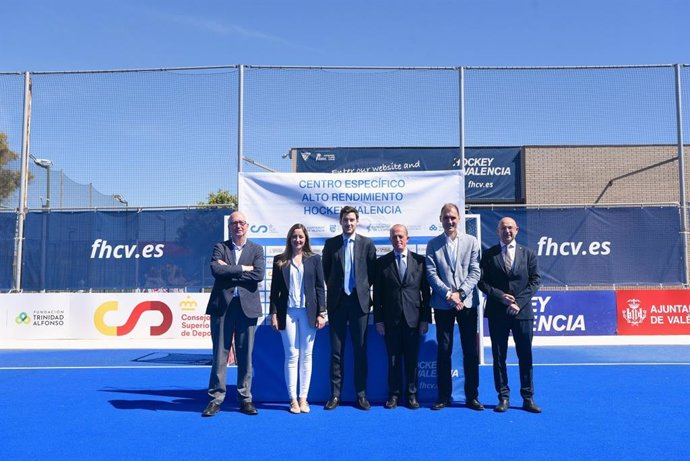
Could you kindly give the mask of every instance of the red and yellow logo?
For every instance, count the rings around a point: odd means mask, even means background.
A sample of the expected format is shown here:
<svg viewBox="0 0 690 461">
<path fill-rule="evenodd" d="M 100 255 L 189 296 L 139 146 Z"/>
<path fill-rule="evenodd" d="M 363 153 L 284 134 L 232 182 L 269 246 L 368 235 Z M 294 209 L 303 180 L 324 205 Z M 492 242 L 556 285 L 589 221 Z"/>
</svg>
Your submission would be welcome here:
<svg viewBox="0 0 690 461">
<path fill-rule="evenodd" d="M 109 301 L 100 305 L 97 309 L 94 315 L 94 323 L 99 332 L 108 336 L 124 336 L 132 332 L 135 327 L 144 313 L 150 311 L 156 311 L 161 313 L 163 318 L 161 323 L 150 327 L 150 336 L 158 336 L 162 335 L 168 331 L 172 325 L 173 315 L 171 309 L 164 303 L 160 301 L 145 301 L 137 304 L 124 324 L 120 326 L 113 326 L 106 323 L 105 318 L 108 312 L 118 311 L 118 301 Z"/>
</svg>

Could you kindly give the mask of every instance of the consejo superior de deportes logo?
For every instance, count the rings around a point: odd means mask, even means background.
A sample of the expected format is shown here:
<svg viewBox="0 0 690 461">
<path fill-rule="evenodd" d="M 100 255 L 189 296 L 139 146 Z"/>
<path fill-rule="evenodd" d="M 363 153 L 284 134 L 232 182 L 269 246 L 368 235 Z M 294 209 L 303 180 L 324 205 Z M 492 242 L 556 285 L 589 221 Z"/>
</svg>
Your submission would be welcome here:
<svg viewBox="0 0 690 461">
<path fill-rule="evenodd" d="M 94 317 L 94 323 L 98 331 L 107 336 L 124 336 L 132 332 L 132 331 L 138 323 L 143 313 L 150 311 L 156 311 L 161 313 L 163 317 L 161 324 L 150 326 L 150 336 L 158 336 L 162 335 L 168 331 L 172 325 L 173 315 L 171 309 L 164 303 L 160 301 L 145 301 L 137 304 L 124 324 L 119 326 L 108 325 L 105 320 L 107 313 L 118 310 L 118 301 L 109 301 L 100 305 L 96 310 Z"/>
</svg>

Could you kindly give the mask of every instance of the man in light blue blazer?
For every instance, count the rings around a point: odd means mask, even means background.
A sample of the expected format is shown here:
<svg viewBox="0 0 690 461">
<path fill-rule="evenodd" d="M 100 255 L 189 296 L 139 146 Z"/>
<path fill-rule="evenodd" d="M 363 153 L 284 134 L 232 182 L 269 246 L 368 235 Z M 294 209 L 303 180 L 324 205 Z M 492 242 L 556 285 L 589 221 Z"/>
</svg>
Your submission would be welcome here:
<svg viewBox="0 0 690 461">
<path fill-rule="evenodd" d="M 485 409 L 478 399 L 479 375 L 479 357 L 477 347 L 477 314 L 478 296 L 475 289 L 480 277 L 479 253 L 481 249 L 476 238 L 457 230 L 460 223 L 460 211 L 454 203 L 447 203 L 441 208 L 440 219 L 445 232 L 428 242 L 426 253 L 426 265 L 428 282 L 432 289 L 431 305 L 433 309 L 438 347 L 437 358 L 438 401 L 432 406 L 432 410 L 440 410 L 451 404 L 452 387 L 451 364 L 453 345 L 453 330 L 456 320 L 458 325 L 463 353 L 464 387 L 467 408 L 479 411 Z"/>
</svg>

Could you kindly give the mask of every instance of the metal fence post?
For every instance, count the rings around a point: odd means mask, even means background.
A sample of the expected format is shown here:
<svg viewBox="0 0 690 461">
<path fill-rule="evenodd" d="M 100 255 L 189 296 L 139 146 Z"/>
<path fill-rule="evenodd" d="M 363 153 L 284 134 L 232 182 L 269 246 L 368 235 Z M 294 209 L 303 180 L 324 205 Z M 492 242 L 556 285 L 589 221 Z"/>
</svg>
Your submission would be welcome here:
<svg viewBox="0 0 690 461">
<path fill-rule="evenodd" d="M 684 267 L 685 285 L 689 285 L 688 274 L 688 242 L 687 219 L 687 204 L 685 188 L 685 175 L 684 158 L 683 135 L 682 103 L 681 80 L 681 68 L 680 64 L 675 64 L 675 71 L 676 104 L 677 122 L 677 141 L 679 174 L 679 186 L 681 217 L 681 232 L 683 236 L 683 253 Z"/>
<path fill-rule="evenodd" d="M 13 291 L 21 291 L 23 250 L 24 238 L 24 227 L 27 210 L 28 184 L 29 171 L 30 137 L 31 105 L 31 74 L 27 71 L 24 75 L 24 99 L 23 110 L 22 133 L 21 170 L 20 171 L 20 189 L 15 236 L 15 247 L 13 265 Z"/>
<path fill-rule="evenodd" d="M 239 175 L 242 171 L 243 155 L 243 132 L 244 134 L 243 125 L 244 103 L 244 76 L 245 66 L 240 64 L 239 68 L 238 91 L 238 144 L 237 148 L 238 162 L 238 171 L 237 175 L 238 193 L 237 197 L 239 205 L 240 196 L 239 195 Z"/>
</svg>

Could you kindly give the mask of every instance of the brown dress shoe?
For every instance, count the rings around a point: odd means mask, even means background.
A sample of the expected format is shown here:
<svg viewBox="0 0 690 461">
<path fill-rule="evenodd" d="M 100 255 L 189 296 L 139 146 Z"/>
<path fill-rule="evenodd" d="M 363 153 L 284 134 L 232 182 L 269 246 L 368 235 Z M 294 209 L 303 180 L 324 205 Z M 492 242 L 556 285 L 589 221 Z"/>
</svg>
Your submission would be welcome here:
<svg viewBox="0 0 690 461">
<path fill-rule="evenodd" d="M 363 410 L 370 410 L 371 406 L 366 397 L 364 396 L 359 396 L 357 400 L 357 407 Z"/>
<path fill-rule="evenodd" d="M 242 402 L 240 405 L 240 412 L 247 415 L 257 415 L 258 411 L 252 402 Z"/>
<path fill-rule="evenodd" d="M 393 409 L 397 407 L 398 403 L 398 397 L 394 395 L 389 397 L 389 399 L 385 402 L 384 407 L 384 408 L 389 409 Z"/>
<path fill-rule="evenodd" d="M 332 410 L 336 408 L 339 405 L 340 401 L 339 397 L 334 397 L 330 398 L 327 402 L 324 407 L 325 410 Z"/>
<path fill-rule="evenodd" d="M 420 405 L 415 395 L 411 395 L 408 397 L 407 408 L 415 410 L 420 408 Z"/>
<path fill-rule="evenodd" d="M 471 399 L 466 402 L 466 407 L 476 411 L 482 411 L 484 410 L 484 406 L 476 399 Z"/>
<path fill-rule="evenodd" d="M 494 409 L 495 412 L 505 412 L 508 410 L 509 406 L 509 400 L 507 399 L 501 399 L 499 403 Z"/>
<path fill-rule="evenodd" d="M 526 411 L 533 413 L 541 413 L 542 411 L 540 407 L 536 405 L 536 404 L 533 399 L 524 399 L 522 408 Z"/>
<path fill-rule="evenodd" d="M 448 401 L 438 401 L 432 405 L 431 408 L 433 410 L 440 410 L 446 407 L 448 407 L 452 404 Z"/>
<path fill-rule="evenodd" d="M 202 416 L 207 417 L 213 416 L 217 414 L 220 410 L 220 405 L 216 403 L 212 402 L 210 402 L 207 406 L 202 412 Z"/>
</svg>

